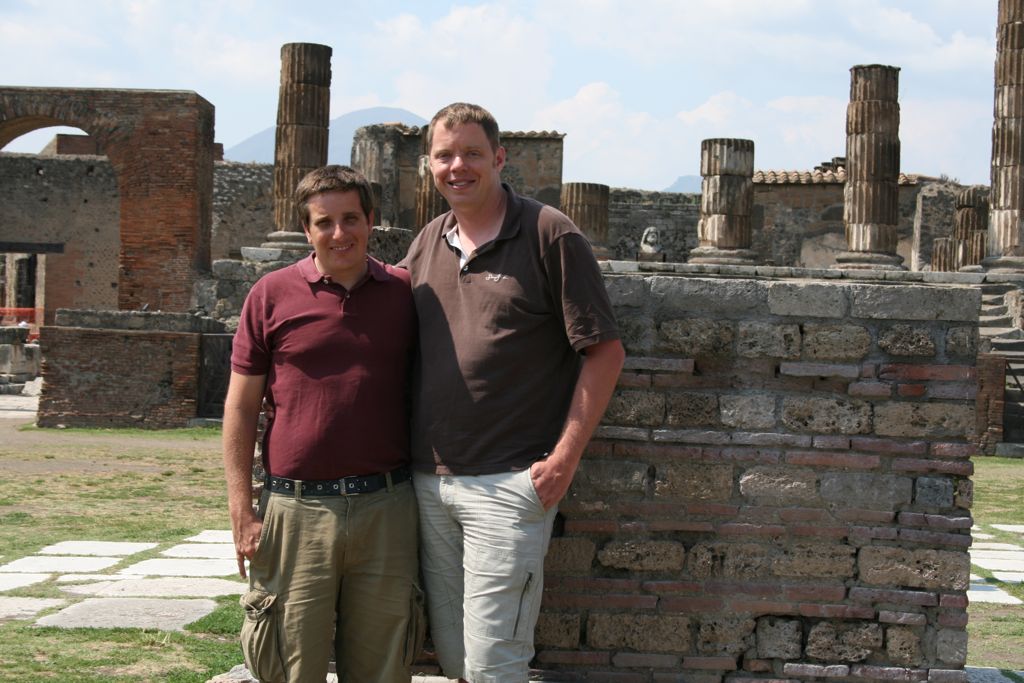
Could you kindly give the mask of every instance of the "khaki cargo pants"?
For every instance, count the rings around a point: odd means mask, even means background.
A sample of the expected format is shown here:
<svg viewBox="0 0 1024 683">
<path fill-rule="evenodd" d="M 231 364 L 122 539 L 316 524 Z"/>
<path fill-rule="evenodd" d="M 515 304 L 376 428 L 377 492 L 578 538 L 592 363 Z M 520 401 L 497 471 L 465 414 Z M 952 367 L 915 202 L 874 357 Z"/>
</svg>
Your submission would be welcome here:
<svg viewBox="0 0 1024 683">
<path fill-rule="evenodd" d="M 418 586 L 416 501 L 410 481 L 386 490 L 352 496 L 296 498 L 289 494 L 265 493 L 259 505 L 264 524 L 259 545 L 250 565 L 250 590 L 240 600 L 246 612 L 241 639 L 247 667 L 262 683 L 324 683 L 332 650 L 336 657 L 338 678 L 341 683 L 409 683 L 409 666 L 419 650 L 422 634 L 422 593 Z"/>
</svg>

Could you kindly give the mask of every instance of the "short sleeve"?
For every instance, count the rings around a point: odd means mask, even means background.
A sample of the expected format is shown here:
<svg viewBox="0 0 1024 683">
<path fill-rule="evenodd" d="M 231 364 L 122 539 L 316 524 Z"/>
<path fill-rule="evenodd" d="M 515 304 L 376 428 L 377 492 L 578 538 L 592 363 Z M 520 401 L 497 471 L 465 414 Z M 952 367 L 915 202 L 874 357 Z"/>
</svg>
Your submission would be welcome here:
<svg viewBox="0 0 1024 683">
<path fill-rule="evenodd" d="M 270 346 L 266 338 L 266 324 L 269 313 L 266 298 L 266 289 L 259 281 L 250 291 L 246 298 L 241 311 L 239 322 L 233 341 L 231 359 L 232 370 L 241 374 L 252 375 L 263 375 L 268 374 L 271 364 Z"/>
<path fill-rule="evenodd" d="M 544 257 L 544 264 L 553 296 L 557 296 L 556 309 L 561 311 L 567 337 L 573 349 L 579 351 L 596 343 L 620 338 L 609 297 L 600 270 L 588 241 L 581 233 L 573 231 L 562 234 L 552 242 Z"/>
</svg>

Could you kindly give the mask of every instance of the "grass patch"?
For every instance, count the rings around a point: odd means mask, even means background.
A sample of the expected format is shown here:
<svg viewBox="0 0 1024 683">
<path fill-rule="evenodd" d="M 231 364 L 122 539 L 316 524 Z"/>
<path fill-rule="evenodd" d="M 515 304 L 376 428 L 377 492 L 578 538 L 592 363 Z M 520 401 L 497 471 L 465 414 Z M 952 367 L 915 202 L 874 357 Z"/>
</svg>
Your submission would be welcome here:
<svg viewBox="0 0 1024 683">
<path fill-rule="evenodd" d="M 217 426 L 208 426 L 153 430 L 137 428 L 109 428 L 87 427 L 43 428 L 37 427 L 34 423 L 18 426 L 18 431 L 45 433 L 51 432 L 59 434 L 90 435 L 125 437 L 144 437 L 159 439 L 215 440 L 221 438 L 221 428 Z"/>
<path fill-rule="evenodd" d="M 975 459 L 973 516 L 987 525 L 996 524 L 1024 524 L 1024 460 L 1007 458 L 984 457 Z M 1016 535 L 1015 539 L 1018 543 L 1021 539 Z M 998 535 L 998 530 L 989 531 Z"/>
</svg>

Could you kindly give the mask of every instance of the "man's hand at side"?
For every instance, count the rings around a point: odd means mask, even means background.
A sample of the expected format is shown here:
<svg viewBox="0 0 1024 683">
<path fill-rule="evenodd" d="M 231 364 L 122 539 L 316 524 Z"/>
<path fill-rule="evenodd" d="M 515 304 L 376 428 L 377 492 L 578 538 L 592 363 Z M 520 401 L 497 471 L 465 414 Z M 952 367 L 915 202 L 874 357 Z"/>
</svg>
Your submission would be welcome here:
<svg viewBox="0 0 1024 683">
<path fill-rule="evenodd" d="M 266 380 L 266 375 L 245 375 L 232 371 L 225 404 L 223 430 L 223 454 L 230 515 L 239 573 L 242 578 L 246 578 L 245 560 L 253 557 L 261 534 L 262 523 L 252 509 L 252 467 L 256 436 L 256 428 Z"/>
</svg>

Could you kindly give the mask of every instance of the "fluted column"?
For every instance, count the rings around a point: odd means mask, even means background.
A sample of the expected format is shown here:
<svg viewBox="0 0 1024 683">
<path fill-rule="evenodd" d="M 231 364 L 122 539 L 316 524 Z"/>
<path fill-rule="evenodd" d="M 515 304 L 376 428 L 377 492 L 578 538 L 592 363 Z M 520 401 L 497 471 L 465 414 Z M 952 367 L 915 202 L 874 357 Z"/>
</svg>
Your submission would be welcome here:
<svg viewBox="0 0 1024 683">
<path fill-rule="evenodd" d="M 998 0 L 997 52 L 995 76 L 994 118 L 992 139 L 991 190 L 987 246 L 987 257 L 982 264 L 986 269 L 1010 271 L 1024 271 L 1024 231 L 1021 224 L 1024 207 L 1024 138 L 1024 18 L 1024 0 Z"/>
<path fill-rule="evenodd" d="M 972 186 L 960 191 L 955 198 L 953 238 L 959 241 L 962 258 L 957 269 L 964 271 L 977 271 L 982 269 L 980 265 L 985 257 L 985 249 L 989 212 L 989 197 L 987 188 L 980 186 Z"/>
<path fill-rule="evenodd" d="M 757 254 L 751 248 L 751 219 L 753 197 L 754 143 L 751 139 L 703 139 L 701 147 L 701 164 L 702 186 L 700 217 L 698 225 L 698 247 L 691 251 L 687 261 L 694 263 L 750 265 L 757 262 Z"/>
<path fill-rule="evenodd" d="M 274 214 L 276 230 L 268 235 L 268 241 L 260 246 L 265 250 L 281 250 L 284 254 L 275 254 L 277 258 L 300 257 L 311 250 L 303 231 L 296 210 L 294 193 L 299 180 L 310 171 L 326 164 L 327 156 L 332 49 L 328 46 L 308 43 L 288 43 L 281 47 L 281 79 L 275 139 L 274 193 Z"/>
<path fill-rule="evenodd" d="M 897 255 L 898 183 L 900 160 L 898 84 L 899 68 L 881 65 L 859 65 L 851 68 L 851 87 L 846 126 L 847 136 L 847 178 L 844 190 L 844 223 L 848 250 L 837 257 L 836 268 L 897 270 L 904 269 L 903 258 Z"/>
<path fill-rule="evenodd" d="M 417 185 L 415 230 L 418 231 L 434 218 L 449 210 L 449 206 L 447 202 L 437 189 L 429 166 L 429 157 L 422 154 L 418 168 L 418 180 Z"/>
<path fill-rule="evenodd" d="M 591 244 L 596 257 L 602 261 L 611 258 L 607 243 L 609 216 L 609 205 L 610 187 L 604 184 L 575 182 L 562 184 L 560 199 L 561 209 L 587 237 Z"/>
</svg>

